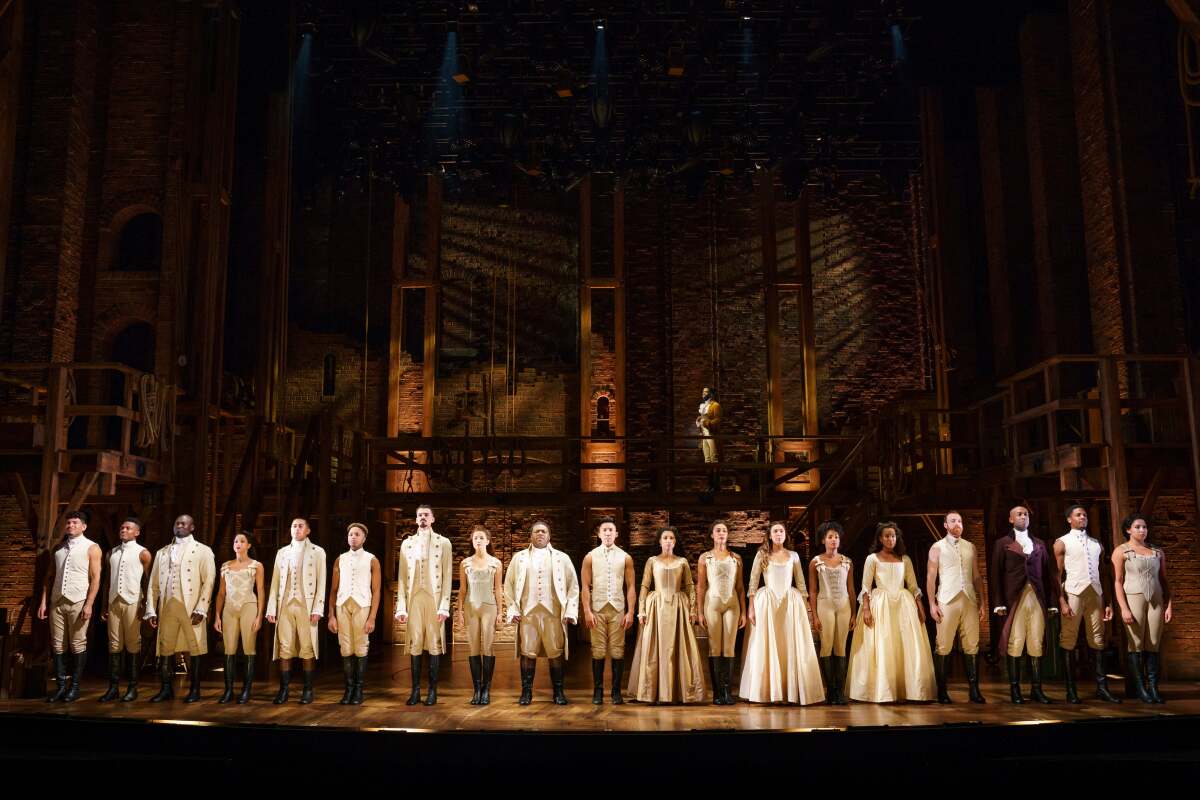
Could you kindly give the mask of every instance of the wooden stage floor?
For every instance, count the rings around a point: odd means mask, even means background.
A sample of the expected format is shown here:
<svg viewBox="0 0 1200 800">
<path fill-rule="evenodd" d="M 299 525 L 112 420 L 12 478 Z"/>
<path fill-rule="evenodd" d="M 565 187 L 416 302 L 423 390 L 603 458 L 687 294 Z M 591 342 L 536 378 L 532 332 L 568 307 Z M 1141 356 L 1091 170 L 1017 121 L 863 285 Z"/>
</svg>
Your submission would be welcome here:
<svg viewBox="0 0 1200 800">
<path fill-rule="evenodd" d="M 407 656 L 393 648 L 372 658 L 362 707 L 340 706 L 341 672 L 328 667 L 319 674 L 314 704 L 273 706 L 274 684 L 258 683 L 250 705 L 218 705 L 219 672 L 205 680 L 200 703 L 149 703 L 158 683 L 142 682 L 139 701 L 98 703 L 106 682 L 93 678 L 85 681 L 83 698 L 74 704 L 48 704 L 39 699 L 0 701 L 0 771 L 60 768 L 63 774 L 100 774 L 115 767 L 147 779 L 177 782 L 180 775 L 196 775 L 198 784 L 261 782 L 309 790 L 341 774 L 352 774 L 365 785 L 403 780 L 407 789 L 424 786 L 444 790 L 448 780 L 507 780 L 532 764 L 543 780 L 585 792 L 599 774 L 619 775 L 623 785 L 644 786 L 667 780 L 675 789 L 744 789 L 762 785 L 763 766 L 775 766 L 777 776 L 804 775 L 804 787 L 841 791 L 864 780 L 896 786 L 927 786 L 931 778 L 1027 788 L 1034 775 L 1055 781 L 1072 774 L 1073 785 L 1104 787 L 1113 769 L 1188 781 L 1200 778 L 1200 683 L 1167 684 L 1167 705 L 1150 706 L 1138 702 L 1065 704 L 1061 684 L 1047 686 L 1055 704 L 1012 706 L 997 672 L 984 686 L 987 705 L 968 704 L 962 683 L 951 683 L 955 704 L 767 706 L 742 703 L 732 706 L 591 705 L 590 659 L 578 658 L 568 667 L 566 707 L 551 703 L 547 668 L 541 662 L 532 706 L 518 706 L 519 681 L 516 660 L 499 656 L 490 706 L 470 706 L 469 672 L 462 657 L 443 672 L 437 706 L 404 706 L 410 685 Z M 282 771 L 280 758 L 292 759 Z"/>
<path fill-rule="evenodd" d="M 384 658 L 373 657 L 368 672 L 363 706 L 339 706 L 342 689 L 341 672 L 326 668 L 317 674 L 315 703 L 299 706 L 299 680 L 293 680 L 291 702 L 278 707 L 272 703 L 277 684 L 257 681 L 251 704 L 217 704 L 222 685 L 217 671 L 205 677 L 201 702 L 184 704 L 177 678 L 177 699 L 164 705 L 147 702 L 159 685 L 147 672 L 143 677 L 137 702 L 98 703 L 107 682 L 94 678 L 85 680 L 82 698 L 74 704 L 48 704 L 38 700 L 0 700 L 0 714 L 46 715 L 64 718 L 98 718 L 215 725 L 258 725 L 332 729 L 459 732 L 482 731 L 566 733 L 593 732 L 804 731 L 929 726 L 1019 726 L 1103 720 L 1140 719 L 1200 715 L 1200 682 L 1165 684 L 1166 705 L 1148 705 L 1129 699 L 1118 705 L 1091 699 L 1092 682 L 1079 684 L 1085 703 L 1073 706 L 1064 702 L 1061 682 L 1046 684 L 1054 705 L 1008 703 L 1008 684 L 995 680 L 983 684 L 987 705 L 967 703 L 965 683 L 951 681 L 952 704 L 869 704 L 792 706 L 748 704 L 667 706 L 628 702 L 621 706 L 611 705 L 606 688 L 604 706 L 592 706 L 590 662 L 585 656 L 569 663 L 566 690 L 570 705 L 553 705 L 546 662 L 539 662 L 532 706 L 518 706 L 519 677 L 515 658 L 498 655 L 490 706 L 470 706 L 470 677 L 464 657 L 456 658 L 439 682 L 439 703 L 433 707 L 403 705 L 410 691 L 409 659 L 394 647 Z"/>
</svg>

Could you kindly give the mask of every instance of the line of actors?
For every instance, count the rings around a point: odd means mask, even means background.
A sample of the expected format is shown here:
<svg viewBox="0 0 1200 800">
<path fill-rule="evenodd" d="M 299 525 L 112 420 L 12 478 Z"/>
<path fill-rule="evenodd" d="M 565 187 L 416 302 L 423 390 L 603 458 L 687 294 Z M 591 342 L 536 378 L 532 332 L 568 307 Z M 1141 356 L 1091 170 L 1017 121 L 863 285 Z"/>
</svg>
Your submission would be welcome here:
<svg viewBox="0 0 1200 800">
<path fill-rule="evenodd" d="M 844 530 L 834 521 L 816 529 L 822 551 L 804 568 L 783 522 L 773 523 L 751 566 L 748 590 L 744 590 L 742 558 L 728 549 L 728 528 L 720 521 L 711 526 L 712 547 L 697 559 L 695 581 L 688 560 L 676 554 L 680 532 L 670 525 L 659 532 L 660 553 L 647 560 L 636 597 L 634 559 L 616 544 L 617 524 L 607 516 L 597 522 L 598 545 L 583 558 L 579 580 L 569 556 L 550 545 L 550 523 L 534 521 L 529 546 L 515 553 L 506 569 L 488 551 L 490 533 L 480 526 L 471 532 L 472 554 L 460 561 L 457 611 L 466 634 L 475 705 L 488 705 L 495 662 L 494 633 L 504 617 L 516 624 L 522 706 L 531 702 L 538 658 L 547 659 L 555 704 L 567 704 L 563 681 L 568 650 L 566 628 L 582 618 L 590 633 L 595 705 L 604 703 L 604 661 L 611 661 L 611 703 L 623 704 L 625 691 L 642 703 L 697 703 L 706 700 L 706 671 L 714 704 L 732 704 L 736 634 L 747 625 L 738 695 L 745 701 L 767 703 L 949 701 L 945 662 L 958 640 L 972 702 L 982 703 L 978 667 L 979 629 L 988 609 L 975 547 L 963 537 L 962 515 L 950 511 L 943 520 L 945 535 L 930 548 L 925 591 L 920 590 L 897 523 L 881 522 L 863 569 L 862 590 L 855 594 L 853 563 L 838 551 Z M 368 645 L 380 605 L 380 562 L 364 548 L 367 526 L 353 522 L 346 531 L 348 548 L 334 563 L 327 597 L 325 551 L 311 541 L 306 519 L 292 520 L 290 544 L 277 552 L 267 596 L 262 565 L 250 557 L 245 534 L 234 537 L 234 557 L 216 570 L 212 549 L 196 540 L 191 516 L 176 518 L 173 541 L 152 557 L 137 541 L 141 524 L 131 516 L 120 527 L 120 543 L 106 555 L 86 536 L 87 515 L 73 510 L 44 587 L 38 617 L 50 620 L 56 688 L 48 701 L 75 701 L 86 656 L 86 632 L 101 585 L 102 562 L 108 561 L 102 614 L 109 632 L 109 687 L 100 701 L 136 699 L 142 617 L 154 628 L 161 686 L 152 703 L 172 699 L 175 657 L 187 656 L 191 684 L 185 703 L 200 699 L 199 658 L 207 652 L 206 621 L 214 583 L 219 581 L 213 627 L 224 638 L 225 686 L 219 703 L 232 702 L 239 645 L 244 655 L 239 704 L 251 699 L 256 639 L 264 617 L 276 627 L 272 657 L 280 663 L 277 705 L 289 701 L 293 660 L 302 662 L 301 704 L 311 703 L 321 620 L 331 606 L 327 627 L 338 639 L 346 684 L 341 704 L 361 704 Z M 1149 543 L 1148 521 L 1136 513 L 1122 522 L 1126 540 L 1106 559 L 1103 543 L 1088 534 L 1086 508 L 1072 504 L 1065 513 L 1070 530 L 1049 547 L 1029 533 L 1030 512 L 1021 505 L 1010 510 L 1011 532 L 994 543 L 989 581 L 995 614 L 1003 620 L 998 646 L 1006 652 L 1011 702 L 1022 704 L 1021 657 L 1029 655 L 1032 700 L 1048 704 L 1041 673 L 1047 615 L 1062 615 L 1059 643 L 1067 660 L 1066 699 L 1079 704 L 1073 658 L 1081 628 L 1094 655 L 1098 697 L 1114 703 L 1101 657 L 1115 597 L 1121 610 L 1133 683 L 1142 702 L 1159 703 L 1159 647 L 1173 608 L 1163 551 Z M 434 705 L 452 589 L 453 563 L 451 541 L 434 530 L 434 510 L 423 504 L 416 510 L 416 529 L 399 547 L 395 618 L 405 625 L 413 679 L 408 704 Z M 636 614 L 640 627 L 626 683 L 625 638 Z M 695 627 L 709 634 L 708 665 L 704 666 Z M 924 599 L 937 629 L 933 647 L 926 632 Z M 119 686 L 123 666 L 129 678 L 123 695 Z M 68 677 L 67 648 L 76 656 Z"/>
</svg>

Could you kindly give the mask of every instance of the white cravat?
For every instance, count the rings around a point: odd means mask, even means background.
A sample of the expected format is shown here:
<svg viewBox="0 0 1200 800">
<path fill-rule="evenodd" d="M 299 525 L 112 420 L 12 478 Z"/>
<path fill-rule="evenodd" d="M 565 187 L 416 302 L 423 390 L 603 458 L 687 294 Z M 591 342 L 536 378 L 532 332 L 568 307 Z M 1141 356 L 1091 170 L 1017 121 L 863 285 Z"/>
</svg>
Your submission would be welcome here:
<svg viewBox="0 0 1200 800">
<path fill-rule="evenodd" d="M 294 539 L 290 545 L 290 551 L 289 556 L 291 564 L 288 600 L 296 599 L 300 599 L 299 579 L 299 575 L 302 565 L 302 554 L 304 545 L 304 541 L 298 542 Z"/>
<path fill-rule="evenodd" d="M 1033 547 L 1032 541 L 1027 530 L 1021 531 L 1014 529 L 1014 536 L 1016 541 L 1021 547 L 1024 553 L 1028 555 L 1032 553 Z"/>
</svg>

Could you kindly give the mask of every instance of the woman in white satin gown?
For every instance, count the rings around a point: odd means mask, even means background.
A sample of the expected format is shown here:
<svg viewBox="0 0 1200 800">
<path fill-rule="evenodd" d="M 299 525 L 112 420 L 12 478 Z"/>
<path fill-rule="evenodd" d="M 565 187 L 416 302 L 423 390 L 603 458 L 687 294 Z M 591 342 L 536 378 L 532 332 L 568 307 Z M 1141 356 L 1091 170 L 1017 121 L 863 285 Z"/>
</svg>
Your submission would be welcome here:
<svg viewBox="0 0 1200 800">
<path fill-rule="evenodd" d="M 872 552 L 865 560 L 858 622 L 855 626 L 847 682 L 850 699 L 868 702 L 932 701 L 937 697 L 931 650 L 917 583 L 911 560 L 905 555 L 901 529 L 891 521 L 878 523 Z"/>
<path fill-rule="evenodd" d="M 754 559 L 749 586 L 749 612 L 750 630 L 744 650 L 739 696 L 749 702 L 807 704 L 822 702 L 825 696 L 806 601 L 806 583 L 799 555 L 791 549 L 784 523 L 772 523 L 767 539 Z"/>
</svg>

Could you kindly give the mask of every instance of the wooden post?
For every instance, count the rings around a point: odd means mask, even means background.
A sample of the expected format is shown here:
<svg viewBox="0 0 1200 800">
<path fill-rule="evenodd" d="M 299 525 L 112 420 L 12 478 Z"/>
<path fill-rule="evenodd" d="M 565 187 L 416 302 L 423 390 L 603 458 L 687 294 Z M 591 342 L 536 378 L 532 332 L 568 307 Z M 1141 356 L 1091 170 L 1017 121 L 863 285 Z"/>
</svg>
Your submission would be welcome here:
<svg viewBox="0 0 1200 800">
<path fill-rule="evenodd" d="M 579 394 L 579 434 L 586 437 L 590 435 L 590 421 L 592 382 L 591 338 L 592 334 L 592 284 L 592 178 L 589 173 L 580 181 L 579 192 L 580 256 L 579 271 Z"/>
<path fill-rule="evenodd" d="M 40 528 L 38 540 L 38 553 L 47 552 L 56 533 L 60 475 L 58 470 L 59 452 L 65 449 L 66 441 L 65 416 L 67 376 L 68 368 L 58 365 L 49 367 L 43 450 L 38 500 L 38 519 Z"/>
<path fill-rule="evenodd" d="M 626 310 L 624 256 L 625 239 L 624 212 L 624 185 L 619 185 L 614 188 L 613 209 L 613 248 L 612 253 L 614 277 L 614 376 L 616 402 L 612 410 L 613 430 L 618 442 L 618 459 L 623 465 L 626 461 L 627 447 L 624 438 L 627 429 L 625 421 L 628 404 L 626 393 Z M 617 491 L 625 491 L 627 471 L 623 466 L 617 473 Z"/>
<path fill-rule="evenodd" d="M 439 330 L 438 317 L 440 302 L 440 245 L 442 202 L 442 184 L 439 175 L 430 175 L 427 182 L 426 241 L 429 283 L 425 297 L 423 386 L 423 436 L 431 438 L 434 434 L 434 423 Z"/>
<path fill-rule="evenodd" d="M 777 269 L 777 250 L 775 208 L 773 189 L 774 176 L 770 171 L 763 171 L 760 176 L 759 191 L 765 307 L 767 379 L 767 411 L 768 433 L 771 437 L 784 435 L 781 354 L 779 323 L 779 293 Z M 782 451 L 774 453 L 773 440 L 768 440 L 765 456 L 770 461 L 782 456 Z"/>
<path fill-rule="evenodd" d="M 803 412 L 803 434 L 810 436 L 818 435 L 819 429 L 816 367 L 815 322 L 813 290 L 809 192 L 806 187 L 802 192 L 796 205 L 795 216 L 795 238 L 796 260 L 800 287 L 798 300 L 801 338 L 803 349 L 803 396 L 801 400 Z"/>
<path fill-rule="evenodd" d="M 1116 360 L 1109 355 L 1100 359 L 1101 399 L 1105 439 L 1108 446 L 1107 465 L 1107 477 L 1111 531 L 1110 543 L 1114 546 L 1121 544 L 1124 540 L 1120 526 L 1122 516 L 1128 508 L 1128 477 L 1126 469 L 1126 457 L 1121 424 L 1121 394 Z"/>
</svg>

